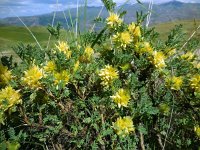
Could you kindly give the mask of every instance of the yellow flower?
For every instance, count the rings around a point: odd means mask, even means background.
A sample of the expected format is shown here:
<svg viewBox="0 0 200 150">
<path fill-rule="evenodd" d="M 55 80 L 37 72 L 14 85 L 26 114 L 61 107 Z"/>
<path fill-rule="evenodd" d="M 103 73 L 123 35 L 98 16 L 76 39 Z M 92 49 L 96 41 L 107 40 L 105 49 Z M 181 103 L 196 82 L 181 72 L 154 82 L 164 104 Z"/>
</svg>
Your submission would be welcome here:
<svg viewBox="0 0 200 150">
<path fill-rule="evenodd" d="M 2 65 L 1 63 L 0 66 L 0 86 L 2 84 L 3 85 L 8 84 L 8 83 L 11 79 L 12 78 L 11 71 L 9 71 L 7 67 Z"/>
<path fill-rule="evenodd" d="M 85 49 L 84 54 L 80 57 L 80 61 L 83 62 L 90 62 L 94 54 L 94 50 L 89 46 L 88 45 Z"/>
<path fill-rule="evenodd" d="M 109 65 L 106 65 L 105 68 L 100 70 L 99 75 L 102 81 L 101 84 L 105 86 L 106 87 L 107 87 L 111 84 L 112 84 L 113 81 L 118 78 L 118 73 L 116 69 Z"/>
<path fill-rule="evenodd" d="M 112 12 L 111 13 L 110 11 L 109 16 L 106 20 L 107 21 L 107 25 L 109 25 L 109 27 L 114 28 L 112 27 L 120 26 L 122 22 L 122 21 L 123 20 L 118 17 L 120 16 Z"/>
<path fill-rule="evenodd" d="M 153 50 L 149 42 L 143 42 L 141 43 L 137 43 L 136 46 L 136 52 L 140 54 L 147 53 L 152 53 L 153 51 Z"/>
<path fill-rule="evenodd" d="M 37 88 L 41 86 L 41 84 L 39 80 L 42 79 L 43 75 L 43 73 L 42 69 L 41 69 L 37 66 L 33 65 L 30 69 L 24 72 L 24 77 L 22 77 L 22 83 L 26 85 L 30 88 L 35 89 L 33 88 Z"/>
<path fill-rule="evenodd" d="M 187 53 L 182 55 L 181 58 L 185 60 L 189 61 L 193 59 L 195 55 L 191 52 L 187 52 Z"/>
<path fill-rule="evenodd" d="M 124 137 L 125 136 L 129 134 L 130 132 L 134 132 L 135 130 L 132 119 L 130 118 L 132 117 L 127 116 L 122 118 L 120 116 L 114 124 L 113 122 L 113 127 L 116 131 L 117 134 Z"/>
<path fill-rule="evenodd" d="M 195 74 L 197 75 L 194 75 L 190 81 L 192 82 L 190 84 L 191 86 L 196 92 L 200 92 L 200 75 L 199 74 Z"/>
<path fill-rule="evenodd" d="M 22 101 L 21 102 L 21 97 L 18 91 L 14 90 L 11 86 L 10 86 L 6 87 L 7 88 L 1 90 L 0 93 L 0 110 L 3 109 L 1 110 L 5 111 L 10 108 L 17 104 L 21 103 Z"/>
<path fill-rule="evenodd" d="M 68 43 L 66 42 L 62 42 L 64 41 L 60 42 L 59 40 L 58 45 L 56 45 L 57 49 L 61 52 L 62 52 L 66 55 L 67 59 L 71 58 L 71 53 L 72 53 L 69 49 Z"/>
<path fill-rule="evenodd" d="M 137 26 L 134 31 L 133 34 L 133 36 L 137 38 L 140 37 L 141 37 L 141 31 L 140 26 Z"/>
<path fill-rule="evenodd" d="M 166 81 L 166 85 L 172 89 L 173 90 L 180 90 L 181 87 L 183 82 L 182 77 L 178 77 L 174 76 L 173 77 L 167 78 Z"/>
<path fill-rule="evenodd" d="M 200 138 L 200 129 L 199 125 L 198 125 L 194 127 L 194 130 L 197 136 Z"/>
<path fill-rule="evenodd" d="M 44 66 L 44 71 L 49 72 L 50 72 L 50 73 L 55 71 L 56 69 L 56 65 L 54 61 L 48 61 L 45 67 Z"/>
<path fill-rule="evenodd" d="M 176 49 L 174 48 L 170 48 L 172 49 L 166 49 L 165 52 L 167 57 L 169 57 L 175 54 L 176 53 Z"/>
<path fill-rule="evenodd" d="M 86 56 L 90 58 L 94 53 L 94 50 L 89 46 L 88 45 L 85 49 L 85 52 Z"/>
<path fill-rule="evenodd" d="M 60 84 L 58 83 L 63 82 L 65 85 L 68 84 L 70 77 L 69 73 L 67 71 L 63 70 L 63 71 L 55 73 L 54 75 L 55 81 L 54 80 L 55 84 Z"/>
<path fill-rule="evenodd" d="M 79 61 L 79 60 L 75 63 L 74 68 L 74 72 L 76 72 L 78 70 L 80 62 Z"/>
<path fill-rule="evenodd" d="M 141 35 L 141 31 L 140 26 L 136 26 L 135 23 L 131 23 L 130 25 L 129 23 L 128 30 L 131 34 L 132 35 L 136 38 L 140 37 Z"/>
<path fill-rule="evenodd" d="M 117 43 L 119 43 L 120 46 L 126 48 L 126 46 L 130 44 L 132 41 L 131 37 L 129 33 L 130 32 L 125 31 L 121 33 L 116 33 L 118 34 L 113 36 L 113 40 Z"/>
<path fill-rule="evenodd" d="M 128 103 L 131 98 L 129 93 L 125 90 L 123 89 L 119 89 L 117 93 L 115 95 L 111 96 L 111 97 L 115 103 L 117 103 L 119 108 L 122 106 L 127 107 Z"/>
<path fill-rule="evenodd" d="M 130 25 L 129 23 L 128 30 L 132 35 L 134 33 L 136 26 L 134 22 L 133 21 Z"/>
<path fill-rule="evenodd" d="M 195 68 L 200 69 L 200 63 L 196 61 L 192 62 L 192 63 L 194 67 Z"/>
<path fill-rule="evenodd" d="M 153 58 L 150 59 L 152 60 L 150 60 L 152 64 L 154 64 L 156 68 L 161 69 L 165 67 L 166 66 L 165 61 L 165 57 L 163 53 L 161 52 L 154 51 L 153 54 Z"/>
</svg>

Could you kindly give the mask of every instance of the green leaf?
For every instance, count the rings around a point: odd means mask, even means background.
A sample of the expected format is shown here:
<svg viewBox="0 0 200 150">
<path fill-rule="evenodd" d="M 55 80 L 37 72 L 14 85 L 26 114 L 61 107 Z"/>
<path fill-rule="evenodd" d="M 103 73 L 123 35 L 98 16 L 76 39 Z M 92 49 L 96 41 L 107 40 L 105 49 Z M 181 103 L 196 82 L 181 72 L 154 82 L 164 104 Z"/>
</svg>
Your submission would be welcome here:
<svg viewBox="0 0 200 150">
<path fill-rule="evenodd" d="M 141 133 L 146 135 L 148 133 L 146 129 L 146 127 L 145 129 L 143 125 L 139 125 L 138 128 L 138 129 Z"/>
<path fill-rule="evenodd" d="M 0 143 L 0 150 L 6 150 L 7 146 L 6 141 L 2 141 L 4 142 Z"/>
</svg>

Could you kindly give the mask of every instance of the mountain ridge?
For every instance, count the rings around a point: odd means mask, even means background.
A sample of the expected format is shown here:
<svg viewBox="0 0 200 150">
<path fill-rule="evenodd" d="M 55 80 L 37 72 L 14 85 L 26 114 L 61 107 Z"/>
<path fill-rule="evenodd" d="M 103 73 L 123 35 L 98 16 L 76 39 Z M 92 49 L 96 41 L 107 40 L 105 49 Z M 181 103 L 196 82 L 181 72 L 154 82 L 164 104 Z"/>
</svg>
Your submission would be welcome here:
<svg viewBox="0 0 200 150">
<path fill-rule="evenodd" d="M 153 7 L 151 19 L 151 24 L 159 23 L 177 20 L 198 19 L 200 19 L 200 3 L 183 3 L 175 0 L 170 2 L 159 4 L 154 4 Z M 41 15 L 25 17 L 20 17 L 24 22 L 27 26 L 41 26 L 39 25 L 45 26 L 49 24 L 51 24 L 53 17 L 53 13 L 48 13 L 50 14 L 45 14 Z M 127 11 L 127 13 L 125 16 L 124 20 L 127 22 L 131 22 L 136 20 L 136 11 L 142 11 L 145 13 L 149 12 L 148 11 L 148 5 L 149 4 L 146 3 L 142 4 L 127 4 L 123 6 L 122 11 Z M 55 22 L 60 22 L 66 27 L 67 21 L 69 25 L 69 26 L 73 26 L 69 23 L 71 22 L 70 18 L 70 14 L 73 22 L 74 22 L 76 18 L 76 10 L 77 9 L 74 8 L 70 9 L 70 13 L 69 15 L 69 10 L 61 11 L 57 12 L 56 15 Z M 88 8 L 87 6 L 87 14 L 86 23 L 87 27 L 91 26 L 92 23 L 93 25 L 93 20 L 97 17 L 102 7 L 93 7 L 89 6 Z M 17 25 L 21 26 L 22 24 L 17 17 L 8 17 L 10 18 L 5 18 L 0 20 L 3 24 L 13 25 Z M 80 14 L 79 19 L 79 20 L 83 25 L 84 19 L 84 13 L 80 12 L 84 12 L 84 7 L 80 7 L 79 10 Z M 108 13 L 105 9 L 104 9 L 101 14 L 102 19 L 103 18 L 107 17 Z M 63 11 L 68 19 L 66 21 L 65 18 L 63 14 Z"/>
</svg>

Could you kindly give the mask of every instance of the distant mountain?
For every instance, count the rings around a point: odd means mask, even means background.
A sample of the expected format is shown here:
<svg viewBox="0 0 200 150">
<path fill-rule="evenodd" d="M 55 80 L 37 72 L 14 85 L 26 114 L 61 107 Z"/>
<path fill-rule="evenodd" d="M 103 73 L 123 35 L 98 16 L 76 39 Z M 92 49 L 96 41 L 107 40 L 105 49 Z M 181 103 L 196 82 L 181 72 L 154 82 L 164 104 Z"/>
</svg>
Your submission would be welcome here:
<svg viewBox="0 0 200 150">
<path fill-rule="evenodd" d="M 150 23 L 152 24 L 171 21 L 175 20 L 196 19 L 200 19 L 200 3 L 184 3 L 177 1 L 171 1 L 171 2 L 160 4 L 154 4 Z M 79 23 L 80 28 L 83 28 L 86 23 L 87 27 L 91 26 L 93 21 L 98 15 L 101 9 L 101 7 L 87 7 L 86 13 L 85 10 L 82 6 L 79 10 L 79 19 L 80 25 Z M 142 11 L 145 13 L 149 12 L 148 11 L 148 5 L 149 4 L 145 3 L 144 4 L 140 4 L 124 5 L 121 10 L 124 10 L 128 12 L 125 16 L 125 21 L 127 22 L 131 22 L 136 20 L 136 11 Z M 25 17 L 21 17 L 21 18 L 25 23 L 26 25 L 30 26 L 34 26 L 51 24 L 53 17 L 54 13 L 49 13 L 51 14 L 46 14 L 37 16 Z M 74 25 L 75 24 L 76 14 L 76 8 L 68 10 L 62 12 L 58 12 L 56 13 L 55 22 L 60 21 L 66 28 L 67 24 L 72 27 L 72 21 Z M 2 20 L 4 23 L 12 25 L 22 25 L 18 18 L 14 17 L 9 17 L 11 18 L 6 18 Z M 104 18 L 108 15 L 108 13 L 104 8 L 101 14 L 101 17 Z M 86 19 L 84 16 L 85 12 L 87 17 Z"/>
</svg>

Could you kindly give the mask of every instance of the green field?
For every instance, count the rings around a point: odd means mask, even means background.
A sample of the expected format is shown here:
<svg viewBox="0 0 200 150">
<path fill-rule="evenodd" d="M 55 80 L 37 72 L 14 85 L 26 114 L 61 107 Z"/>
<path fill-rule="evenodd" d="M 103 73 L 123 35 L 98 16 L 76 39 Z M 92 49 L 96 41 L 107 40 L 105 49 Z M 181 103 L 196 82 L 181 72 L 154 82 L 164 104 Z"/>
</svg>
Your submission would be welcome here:
<svg viewBox="0 0 200 150">
<path fill-rule="evenodd" d="M 197 29 L 198 25 L 200 25 L 200 20 L 195 20 L 197 21 L 191 20 L 185 20 L 181 21 L 176 21 L 164 23 L 158 24 L 153 26 L 158 33 L 160 33 L 160 38 L 165 40 L 168 37 L 170 30 L 174 28 L 176 24 L 177 25 L 182 24 L 183 26 L 183 32 L 186 33 L 187 37 L 189 38 L 193 32 Z M 194 37 L 198 38 L 199 40 L 200 38 L 200 30 L 198 30 L 195 35 Z"/>
<path fill-rule="evenodd" d="M 25 27 L 7 26 L 4 26 L 0 27 L 0 50 L 1 54 L 0 55 L 8 55 L 12 54 L 16 56 L 13 52 L 12 47 L 17 45 L 19 43 L 23 43 L 28 44 L 28 43 L 32 44 L 36 44 L 35 40 L 34 39 L 29 32 Z M 175 25 L 183 24 L 184 31 L 187 35 L 189 37 L 195 30 L 200 23 L 200 20 L 195 22 L 192 20 L 187 20 L 183 21 L 177 21 L 159 24 L 152 26 L 155 27 L 157 32 L 161 34 L 160 35 L 159 37 L 164 40 L 168 38 L 167 37 L 171 29 L 173 29 Z M 42 26 L 38 27 L 29 27 L 29 28 L 35 36 L 41 45 L 42 47 L 46 47 L 48 40 L 49 36 L 49 32 L 47 31 L 46 27 L 40 27 Z M 69 36 L 66 31 L 62 30 L 62 34 L 61 35 L 62 39 L 66 39 L 66 36 Z M 51 45 L 55 44 L 56 40 L 53 36 L 50 41 Z M 194 36 L 200 39 L 200 29 Z"/>
<path fill-rule="evenodd" d="M 1 26 L 0 29 L 0 56 L 5 55 L 14 55 L 14 58 L 17 58 L 17 56 L 13 51 L 12 47 L 13 47 L 20 43 L 29 44 L 36 44 L 36 42 L 35 40 L 30 33 L 25 27 L 13 26 Z M 38 27 L 29 27 L 29 28 L 36 38 L 41 46 L 44 47 L 46 47 L 48 42 L 49 36 L 50 35 L 46 27 L 36 26 Z M 66 39 L 66 33 L 63 29 L 61 35 L 62 39 Z M 51 37 L 50 44 L 51 45 L 55 44 L 56 40 L 54 37 Z"/>
<path fill-rule="evenodd" d="M 35 41 L 28 31 L 28 30 L 23 27 L 8 26 L 6 27 L 0 27 L 0 50 L 3 51 L 12 47 L 10 46 L 16 45 L 16 44 L 21 42 L 26 43 L 34 43 Z M 30 29 L 36 37 L 41 44 L 46 42 L 48 39 L 48 35 L 49 37 L 48 31 L 43 27 L 30 27 Z"/>
</svg>

